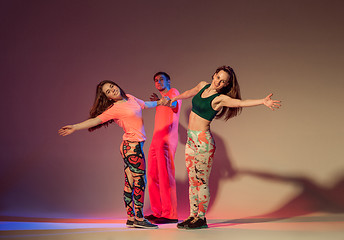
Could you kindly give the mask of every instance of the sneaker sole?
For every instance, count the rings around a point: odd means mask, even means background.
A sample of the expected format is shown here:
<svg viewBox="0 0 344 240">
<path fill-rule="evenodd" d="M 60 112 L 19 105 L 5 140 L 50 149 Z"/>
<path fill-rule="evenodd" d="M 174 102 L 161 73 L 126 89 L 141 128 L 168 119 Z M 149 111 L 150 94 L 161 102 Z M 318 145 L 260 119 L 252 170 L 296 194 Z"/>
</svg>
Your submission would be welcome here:
<svg viewBox="0 0 344 240">
<path fill-rule="evenodd" d="M 201 229 L 208 228 L 208 227 L 206 224 L 205 226 L 198 227 L 196 228 L 192 228 L 186 227 L 184 228 L 190 230 L 197 229 Z"/>
<path fill-rule="evenodd" d="M 158 226 L 154 226 L 150 227 L 147 226 L 135 225 L 136 224 L 132 225 L 136 228 L 152 229 L 158 229 Z"/>
<path fill-rule="evenodd" d="M 177 226 L 178 229 L 186 229 L 186 226 Z"/>
</svg>

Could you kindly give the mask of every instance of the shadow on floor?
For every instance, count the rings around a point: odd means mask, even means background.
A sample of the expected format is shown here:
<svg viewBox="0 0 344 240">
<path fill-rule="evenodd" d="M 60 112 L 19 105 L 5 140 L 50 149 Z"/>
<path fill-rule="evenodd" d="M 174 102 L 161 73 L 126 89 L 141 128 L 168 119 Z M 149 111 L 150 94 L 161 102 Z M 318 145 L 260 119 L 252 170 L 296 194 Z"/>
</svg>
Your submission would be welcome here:
<svg viewBox="0 0 344 240">
<path fill-rule="evenodd" d="M 344 176 L 340 176 L 338 181 L 330 187 L 324 187 L 317 184 L 311 178 L 300 176 L 287 176 L 252 170 L 241 170 L 236 173 L 242 175 L 248 175 L 270 181 L 279 182 L 283 182 L 287 184 L 293 184 L 300 188 L 300 192 L 294 196 L 290 197 L 284 204 L 275 210 L 262 215 L 247 217 L 247 218 L 231 220 L 210 224 L 210 227 L 228 226 L 247 223 L 256 223 L 277 221 L 289 218 L 302 216 L 308 214 L 319 212 L 330 213 L 344 213 Z M 306 217 L 304 218 L 311 219 L 310 217 Z M 344 219 L 340 219 L 342 222 Z"/>
</svg>

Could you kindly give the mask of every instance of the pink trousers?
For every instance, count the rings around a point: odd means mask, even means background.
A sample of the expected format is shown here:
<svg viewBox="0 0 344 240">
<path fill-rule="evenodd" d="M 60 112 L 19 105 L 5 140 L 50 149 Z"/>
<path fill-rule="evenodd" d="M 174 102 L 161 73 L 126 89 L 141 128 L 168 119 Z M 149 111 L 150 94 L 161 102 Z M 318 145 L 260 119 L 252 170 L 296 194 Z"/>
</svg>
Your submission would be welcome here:
<svg viewBox="0 0 344 240">
<path fill-rule="evenodd" d="M 159 217 L 163 217 L 171 219 L 177 219 L 177 204 L 176 189 L 175 174 L 174 159 L 176 148 L 171 146 L 166 142 L 153 138 L 149 151 L 148 158 L 147 176 L 148 180 L 148 188 L 151 207 L 154 216 Z"/>
</svg>

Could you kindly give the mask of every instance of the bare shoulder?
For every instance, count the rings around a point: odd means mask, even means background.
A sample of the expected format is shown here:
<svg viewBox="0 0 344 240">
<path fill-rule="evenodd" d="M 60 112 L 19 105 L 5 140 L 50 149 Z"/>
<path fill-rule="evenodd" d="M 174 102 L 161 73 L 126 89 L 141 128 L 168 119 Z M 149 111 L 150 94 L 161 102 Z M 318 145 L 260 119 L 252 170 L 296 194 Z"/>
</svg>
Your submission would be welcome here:
<svg viewBox="0 0 344 240">
<path fill-rule="evenodd" d="M 133 99 L 134 98 L 135 100 L 136 97 L 130 94 L 126 93 L 126 95 L 128 98 L 129 100 L 129 98 Z"/>
<path fill-rule="evenodd" d="M 203 87 L 208 84 L 209 84 L 209 83 L 205 81 L 200 81 L 202 82 L 199 82 L 198 86 L 199 84 L 202 88 Z"/>
<path fill-rule="evenodd" d="M 198 83 L 197 88 L 200 90 L 201 89 L 208 84 L 206 81 L 202 81 Z"/>
</svg>

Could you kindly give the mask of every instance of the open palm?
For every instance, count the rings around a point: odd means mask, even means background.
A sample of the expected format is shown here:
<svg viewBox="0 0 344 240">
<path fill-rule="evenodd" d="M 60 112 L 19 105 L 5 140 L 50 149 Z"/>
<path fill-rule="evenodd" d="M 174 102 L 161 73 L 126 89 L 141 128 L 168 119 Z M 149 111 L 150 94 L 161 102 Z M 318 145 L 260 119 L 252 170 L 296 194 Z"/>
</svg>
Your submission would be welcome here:
<svg viewBox="0 0 344 240">
<path fill-rule="evenodd" d="M 281 108 L 281 104 L 278 104 L 282 101 L 276 100 L 272 100 L 271 98 L 273 94 L 272 93 L 270 94 L 265 98 L 264 99 L 263 104 L 264 102 L 264 105 L 268 107 L 272 110 L 279 109 L 280 106 Z"/>
</svg>

